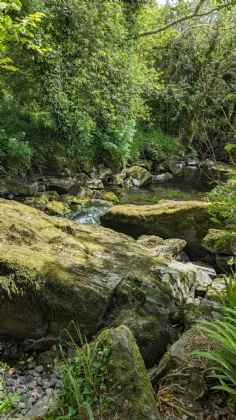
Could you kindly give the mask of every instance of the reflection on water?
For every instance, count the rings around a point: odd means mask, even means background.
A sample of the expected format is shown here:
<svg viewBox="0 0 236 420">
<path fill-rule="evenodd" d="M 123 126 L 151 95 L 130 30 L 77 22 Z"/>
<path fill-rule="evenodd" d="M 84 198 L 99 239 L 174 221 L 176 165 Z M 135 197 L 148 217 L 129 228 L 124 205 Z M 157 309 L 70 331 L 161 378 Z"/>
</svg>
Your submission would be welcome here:
<svg viewBox="0 0 236 420">
<path fill-rule="evenodd" d="M 109 188 L 109 191 L 113 191 L 117 196 L 119 200 L 119 204 L 133 204 L 137 205 L 154 204 L 164 199 L 185 201 L 186 200 L 199 200 L 203 199 L 207 192 L 214 188 L 216 184 L 216 179 L 211 171 L 206 169 L 202 170 L 197 168 L 184 168 L 182 171 L 170 178 L 162 180 L 156 181 L 148 187 L 144 188 L 132 188 L 128 189 L 120 188 Z M 71 220 L 76 220 L 82 223 L 100 224 L 100 215 L 104 213 L 108 207 L 106 206 L 97 204 L 84 207 L 83 209 L 70 216 Z"/>
</svg>

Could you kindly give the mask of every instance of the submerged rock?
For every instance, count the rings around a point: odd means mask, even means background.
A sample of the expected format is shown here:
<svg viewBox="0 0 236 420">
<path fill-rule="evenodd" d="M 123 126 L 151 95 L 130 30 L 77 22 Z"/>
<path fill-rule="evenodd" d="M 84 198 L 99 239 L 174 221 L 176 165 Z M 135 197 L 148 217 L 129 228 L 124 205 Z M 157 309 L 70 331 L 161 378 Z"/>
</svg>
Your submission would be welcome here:
<svg viewBox="0 0 236 420">
<path fill-rule="evenodd" d="M 107 211 L 101 218 L 102 225 L 113 229 L 119 232 L 125 233 L 137 239 L 140 235 L 157 235 L 164 239 L 173 238 L 178 238 L 183 239 L 191 246 L 200 247 L 202 240 L 209 228 L 214 226 L 208 211 L 208 203 L 197 201 L 164 201 L 164 200 L 155 205 L 146 205 L 142 206 L 130 205 L 125 205 L 115 206 Z"/>
<path fill-rule="evenodd" d="M 209 278 L 200 271 L 173 260 L 167 262 L 162 257 L 155 257 L 132 238 L 99 226 L 81 224 L 67 219 L 49 216 L 31 207 L 12 201 L 0 199 L 0 294 L 1 298 L 0 313 L 0 333 L 17 335 L 22 338 L 39 337 L 52 333 L 56 334 L 73 319 L 78 322 L 83 333 L 88 335 L 96 332 L 110 320 L 114 321 L 122 309 L 134 308 L 142 316 L 150 315 L 166 325 L 170 322 L 169 316 L 173 306 L 181 306 L 190 297 L 194 298 L 196 287 L 208 284 Z"/>
<path fill-rule="evenodd" d="M 112 385 L 109 394 L 111 406 L 114 404 L 114 412 L 123 420 L 161 420 L 155 401 L 152 387 L 146 371 L 145 366 L 132 333 L 126 326 L 121 326 L 115 329 L 105 330 L 98 338 L 99 341 L 111 349 L 111 358 L 113 361 L 113 365 L 108 367 L 110 375 L 112 379 Z"/>
<path fill-rule="evenodd" d="M 132 167 L 127 169 L 126 174 L 127 177 L 131 179 L 134 186 L 143 187 L 148 185 L 152 183 L 152 175 L 145 168 L 138 166 L 134 166 Z"/>
</svg>

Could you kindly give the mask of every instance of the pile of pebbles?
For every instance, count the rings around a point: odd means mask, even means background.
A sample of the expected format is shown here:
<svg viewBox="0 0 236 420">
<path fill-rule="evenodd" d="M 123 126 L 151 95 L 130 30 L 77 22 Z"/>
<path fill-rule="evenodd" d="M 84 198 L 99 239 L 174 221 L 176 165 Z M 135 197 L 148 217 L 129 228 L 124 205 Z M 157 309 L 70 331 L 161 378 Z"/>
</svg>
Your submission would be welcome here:
<svg viewBox="0 0 236 420">
<path fill-rule="evenodd" d="M 57 340 L 53 337 L 48 337 L 37 340 L 26 340 L 23 342 L 18 342 L 14 340 L 8 341 L 0 336 L 0 383 L 3 379 L 3 388 L 5 393 L 16 393 L 19 397 L 19 401 L 14 409 L 8 414 L 0 414 L 0 420 L 15 418 L 23 418 L 36 403 L 44 397 L 59 391 L 61 387 L 61 382 L 59 368 L 59 363 L 61 354 Z M 4 363 L 8 365 L 3 377 Z M 73 350 L 67 347 L 68 356 L 72 357 L 68 354 Z"/>
</svg>

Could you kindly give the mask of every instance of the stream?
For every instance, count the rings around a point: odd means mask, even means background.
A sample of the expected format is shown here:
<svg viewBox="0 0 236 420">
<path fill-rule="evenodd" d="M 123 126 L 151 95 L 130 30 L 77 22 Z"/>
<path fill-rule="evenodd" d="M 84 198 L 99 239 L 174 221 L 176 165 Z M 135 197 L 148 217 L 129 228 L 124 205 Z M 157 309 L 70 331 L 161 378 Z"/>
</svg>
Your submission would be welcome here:
<svg viewBox="0 0 236 420">
<path fill-rule="evenodd" d="M 153 182 L 153 184 L 145 188 L 132 187 L 128 189 L 126 188 L 112 187 L 106 189 L 115 193 L 119 200 L 118 204 L 148 205 L 157 203 L 161 200 L 179 200 L 183 201 L 190 200 L 201 200 L 205 197 L 207 192 L 211 191 L 216 186 L 216 173 L 208 169 L 202 169 L 194 167 L 185 167 L 178 173 L 170 177 L 165 176 L 161 176 Z M 106 205 L 93 203 L 70 215 L 69 218 L 82 223 L 96 224 L 100 224 L 100 216 L 109 208 Z M 222 182 L 225 178 L 225 174 L 221 173 L 220 175 Z"/>
</svg>

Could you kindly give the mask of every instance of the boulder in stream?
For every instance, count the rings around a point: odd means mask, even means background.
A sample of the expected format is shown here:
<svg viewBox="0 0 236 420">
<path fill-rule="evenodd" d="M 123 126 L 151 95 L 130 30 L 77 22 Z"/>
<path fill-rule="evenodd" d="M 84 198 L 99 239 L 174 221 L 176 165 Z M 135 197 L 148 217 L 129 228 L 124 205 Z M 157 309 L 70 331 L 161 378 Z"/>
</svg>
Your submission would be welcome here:
<svg viewBox="0 0 236 420">
<path fill-rule="evenodd" d="M 148 185 L 152 183 L 152 180 L 153 178 L 150 172 L 146 171 L 148 170 L 143 167 L 137 166 L 132 166 L 126 170 L 126 176 L 132 180 L 133 185 L 139 187 L 143 187 Z"/>
<path fill-rule="evenodd" d="M 201 250 L 201 241 L 206 234 L 209 228 L 214 227 L 214 223 L 211 220 L 211 215 L 207 212 L 209 203 L 198 201 L 176 201 L 164 200 L 155 205 L 145 205 L 141 206 L 131 205 L 121 205 L 115 206 L 110 209 L 102 216 L 101 220 L 103 226 L 108 227 L 136 238 L 142 235 L 157 235 L 164 239 L 175 238 L 184 239 L 190 247 L 196 251 Z"/>
</svg>

